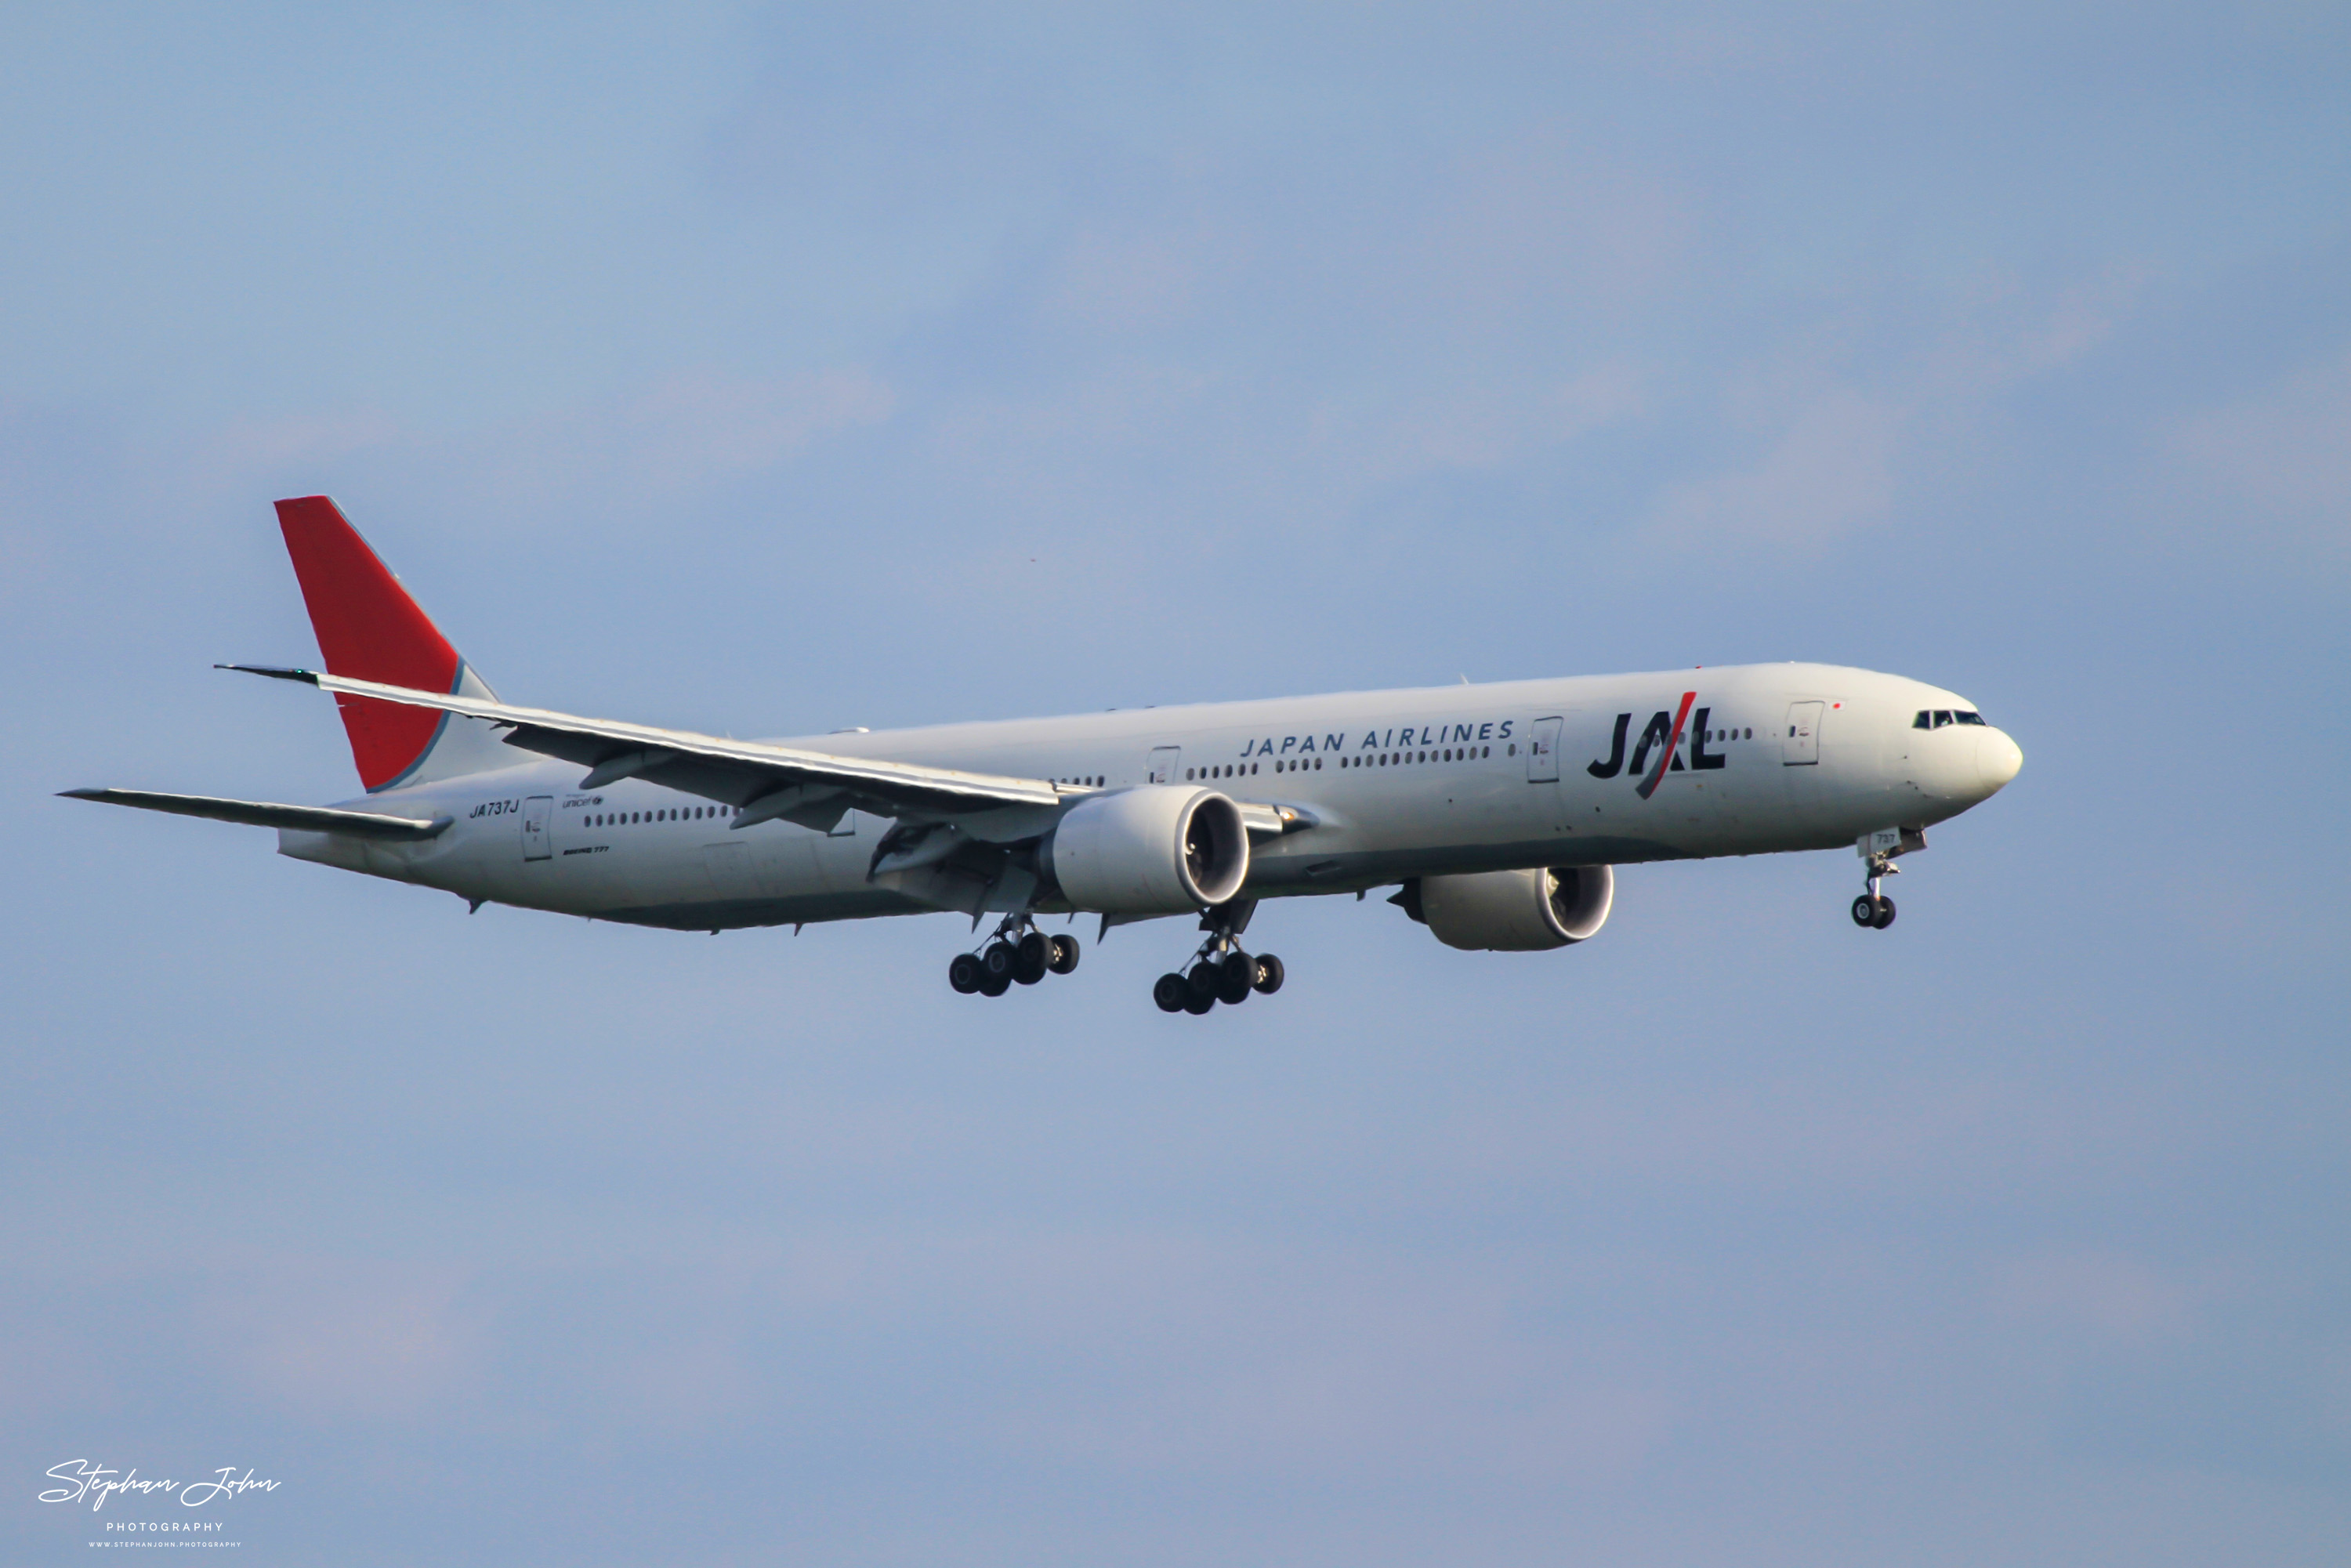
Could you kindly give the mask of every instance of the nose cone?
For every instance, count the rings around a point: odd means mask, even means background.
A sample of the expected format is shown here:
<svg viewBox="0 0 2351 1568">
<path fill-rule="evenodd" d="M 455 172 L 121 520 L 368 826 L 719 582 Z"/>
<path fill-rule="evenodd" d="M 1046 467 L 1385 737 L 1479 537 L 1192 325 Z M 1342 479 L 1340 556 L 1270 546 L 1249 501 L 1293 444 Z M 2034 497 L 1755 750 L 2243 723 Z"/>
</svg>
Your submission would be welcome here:
<svg viewBox="0 0 2351 1568">
<path fill-rule="evenodd" d="M 2004 731 L 1991 729 L 1979 737 L 1977 747 L 1977 760 L 1981 787 L 1986 796 L 1997 791 L 2013 779 L 2021 769 L 2022 759 L 2021 749 Z"/>
</svg>

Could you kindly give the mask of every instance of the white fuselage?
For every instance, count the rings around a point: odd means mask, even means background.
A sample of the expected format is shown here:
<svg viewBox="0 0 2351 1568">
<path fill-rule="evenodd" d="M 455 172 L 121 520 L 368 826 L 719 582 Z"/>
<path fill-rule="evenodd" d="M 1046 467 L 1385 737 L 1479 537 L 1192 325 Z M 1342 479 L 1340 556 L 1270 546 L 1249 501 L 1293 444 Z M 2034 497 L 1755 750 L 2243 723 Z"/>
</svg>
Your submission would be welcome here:
<svg viewBox="0 0 2351 1568">
<path fill-rule="evenodd" d="M 1066 781 L 1073 791 L 1193 782 L 1243 801 L 1293 808 L 1310 826 L 1258 842 L 1251 852 L 1247 896 L 1352 892 L 1416 876 L 1848 847 L 1865 832 L 1938 822 L 1984 800 L 2017 773 L 2018 747 L 1952 693 L 1905 678 L 1851 668 L 1792 664 L 1344 694 L 828 736 L 793 743 L 829 753 Z M 281 831 L 280 852 L 486 900 L 589 916 L 697 930 L 1000 905 L 935 868 L 867 877 L 883 820 L 851 812 L 828 834 L 778 820 L 736 831 L 724 805 L 637 779 L 581 790 L 580 765 L 531 759 L 513 768 L 369 796 L 367 809 L 454 818 L 450 830 L 423 843 L 376 843 L 319 833 Z M 1686 720 L 1669 765 L 1645 799 L 1665 742 L 1639 743 L 1659 715 Z M 1916 728 L 1917 714 L 1964 711 L 1970 722 Z"/>
</svg>

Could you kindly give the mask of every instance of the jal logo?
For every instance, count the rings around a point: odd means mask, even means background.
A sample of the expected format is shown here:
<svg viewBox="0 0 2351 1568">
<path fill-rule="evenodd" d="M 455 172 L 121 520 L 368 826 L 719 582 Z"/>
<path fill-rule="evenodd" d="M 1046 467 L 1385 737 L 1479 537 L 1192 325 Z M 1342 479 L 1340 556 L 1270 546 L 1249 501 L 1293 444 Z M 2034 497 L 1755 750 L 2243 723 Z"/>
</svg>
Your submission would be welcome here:
<svg viewBox="0 0 2351 1568">
<path fill-rule="evenodd" d="M 1587 765 L 1587 773 L 1598 779 L 1610 779 L 1624 774 L 1640 779 L 1635 791 L 1644 800 L 1651 797 L 1667 771 L 1686 770 L 1678 750 L 1685 734 L 1690 737 L 1688 768 L 1701 771 L 1723 768 L 1728 758 L 1706 750 L 1711 707 L 1693 707 L 1696 693 L 1685 692 L 1674 714 L 1660 710 L 1652 715 L 1627 758 L 1626 747 L 1633 713 L 1621 713 L 1615 716 L 1610 755 L 1604 760 L 1595 759 Z"/>
</svg>

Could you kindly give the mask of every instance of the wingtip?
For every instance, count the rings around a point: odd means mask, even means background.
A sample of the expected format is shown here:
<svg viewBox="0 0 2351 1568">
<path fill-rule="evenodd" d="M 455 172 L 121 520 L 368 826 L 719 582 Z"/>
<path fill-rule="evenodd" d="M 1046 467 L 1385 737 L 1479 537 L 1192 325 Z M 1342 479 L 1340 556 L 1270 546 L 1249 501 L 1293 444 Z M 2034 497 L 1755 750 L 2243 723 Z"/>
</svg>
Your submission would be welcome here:
<svg viewBox="0 0 2351 1568">
<path fill-rule="evenodd" d="M 217 663 L 213 666 L 216 669 L 240 673 L 247 673 L 272 678 L 294 681 L 315 685 L 319 683 L 316 672 L 292 667 L 260 666 L 238 664 Z"/>
</svg>

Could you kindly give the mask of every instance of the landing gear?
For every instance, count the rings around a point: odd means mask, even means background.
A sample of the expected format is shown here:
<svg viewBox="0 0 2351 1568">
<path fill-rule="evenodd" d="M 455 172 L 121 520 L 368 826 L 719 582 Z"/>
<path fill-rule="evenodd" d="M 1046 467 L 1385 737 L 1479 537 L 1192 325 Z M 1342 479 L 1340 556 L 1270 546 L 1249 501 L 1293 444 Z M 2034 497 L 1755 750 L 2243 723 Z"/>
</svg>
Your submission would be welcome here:
<svg viewBox="0 0 2351 1568">
<path fill-rule="evenodd" d="M 1190 995 L 1190 989 L 1183 975 L 1172 972 L 1164 974 L 1154 984 L 1153 994 L 1155 1002 L 1163 1012 L 1175 1013 L 1184 1010 Z"/>
<path fill-rule="evenodd" d="M 1237 951 L 1228 956 L 1221 965 L 1217 991 L 1217 999 L 1228 1005 L 1238 1005 L 1247 1000 L 1252 993 L 1257 977 L 1257 960 L 1249 955 Z"/>
<path fill-rule="evenodd" d="M 1280 988 L 1286 972 L 1280 959 L 1270 955 L 1251 955 L 1242 950 L 1238 940 L 1254 910 L 1255 900 L 1244 900 L 1208 910 L 1202 915 L 1201 929 L 1209 934 L 1185 969 L 1162 975 L 1153 986 L 1154 1001 L 1163 1011 L 1206 1015 L 1219 1002 L 1231 1006 L 1245 1002 L 1252 993 L 1270 996 Z"/>
<path fill-rule="evenodd" d="M 1049 936 L 1036 929 L 1026 915 L 1008 916 L 980 951 L 958 954 L 950 963 L 948 977 L 951 988 L 958 993 L 998 997 L 1006 994 L 1013 985 L 1034 986 L 1050 974 L 1069 974 L 1077 967 L 1081 948 L 1076 938 L 1067 935 Z"/>
<path fill-rule="evenodd" d="M 983 978 L 983 969 L 979 959 L 970 952 L 956 955 L 949 967 L 949 980 L 951 988 L 959 994 L 973 994 L 979 991 Z"/>
<path fill-rule="evenodd" d="M 1045 977 L 1054 950 L 1051 941 L 1041 932 L 1031 930 L 1019 939 L 1015 947 L 1013 979 L 1022 985 L 1035 985 Z"/>
<path fill-rule="evenodd" d="M 1890 926 L 1896 918 L 1895 903 L 1880 892 L 1883 876 L 1899 873 L 1900 868 L 1893 863 L 1892 856 L 1883 852 L 1867 855 L 1865 862 L 1866 893 L 1854 900 L 1851 908 L 1851 917 L 1858 927 L 1883 930 Z"/>
</svg>

